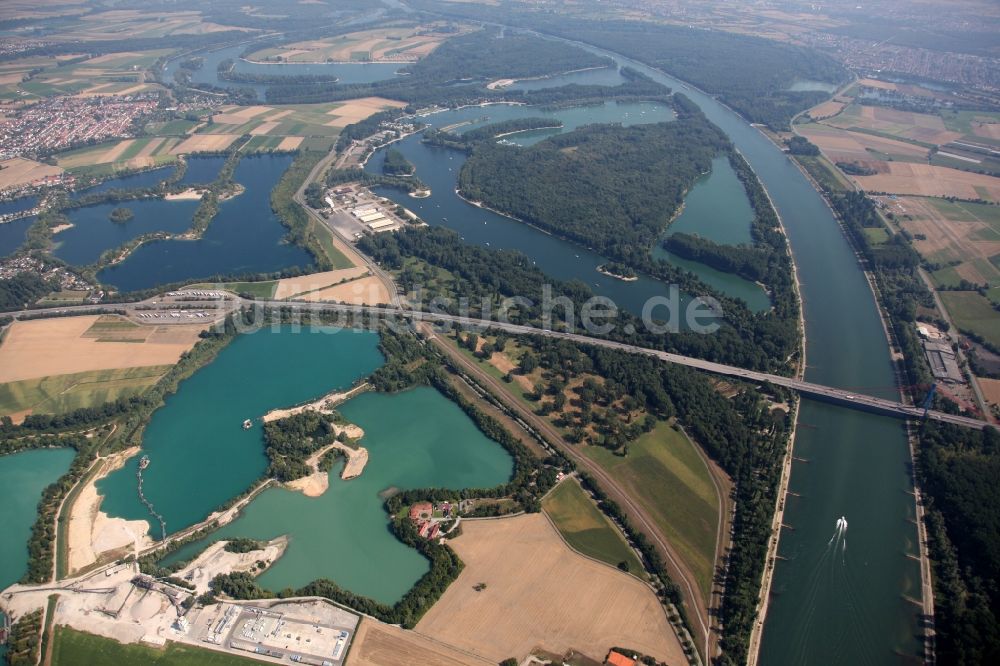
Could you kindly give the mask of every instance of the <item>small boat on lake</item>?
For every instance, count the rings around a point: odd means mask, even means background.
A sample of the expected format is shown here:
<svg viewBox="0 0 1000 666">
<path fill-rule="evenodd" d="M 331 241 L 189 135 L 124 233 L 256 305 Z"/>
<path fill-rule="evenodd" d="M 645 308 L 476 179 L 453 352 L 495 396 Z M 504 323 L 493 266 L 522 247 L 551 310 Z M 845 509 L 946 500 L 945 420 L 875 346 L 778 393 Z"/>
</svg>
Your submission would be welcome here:
<svg viewBox="0 0 1000 666">
<path fill-rule="evenodd" d="M 249 430 L 252 426 L 252 422 L 250 419 L 246 419 L 243 423 L 242 427 L 243 427 L 244 430 Z"/>
</svg>

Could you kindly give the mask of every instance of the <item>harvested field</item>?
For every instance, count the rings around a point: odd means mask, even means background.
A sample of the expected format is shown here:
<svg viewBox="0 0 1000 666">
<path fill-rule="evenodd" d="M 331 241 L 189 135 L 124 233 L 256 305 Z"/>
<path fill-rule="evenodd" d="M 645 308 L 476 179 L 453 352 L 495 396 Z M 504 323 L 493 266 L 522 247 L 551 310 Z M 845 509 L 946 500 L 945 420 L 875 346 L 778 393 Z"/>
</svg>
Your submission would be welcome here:
<svg viewBox="0 0 1000 666">
<path fill-rule="evenodd" d="M 818 105 L 809 110 L 808 115 L 814 120 L 820 120 L 834 116 L 842 111 L 847 106 L 843 103 L 831 100 Z"/>
<path fill-rule="evenodd" d="M 0 190 L 27 185 L 39 179 L 62 174 L 65 170 L 60 167 L 52 166 L 24 158 L 17 157 L 0 162 Z"/>
<path fill-rule="evenodd" d="M 881 173 L 871 176 L 853 176 L 859 186 L 868 191 L 939 197 L 955 197 L 974 200 L 981 198 L 993 201 L 1000 201 L 1000 179 L 986 175 L 926 164 L 890 162 L 887 166 L 888 173 Z"/>
<path fill-rule="evenodd" d="M 207 151 L 216 151 L 225 150 L 240 136 L 235 134 L 195 134 L 186 139 L 171 150 L 171 154 L 186 154 Z"/>
<path fill-rule="evenodd" d="M 368 618 L 363 618 L 355 634 L 349 656 L 350 666 L 412 666 L 418 664 L 422 666 L 493 666 L 496 662 L 470 655 L 413 631 L 407 631 L 397 627 L 383 624 Z"/>
<path fill-rule="evenodd" d="M 279 126 L 279 122 L 269 121 L 262 123 L 250 131 L 250 135 L 255 136 L 266 135 Z"/>
<path fill-rule="evenodd" d="M 251 54 L 250 59 L 300 63 L 337 61 L 341 62 L 362 61 L 411 62 L 427 55 L 444 41 L 458 33 L 438 34 L 432 33 L 432 26 L 410 26 L 379 28 L 323 39 L 298 42 L 267 49 Z"/>
<path fill-rule="evenodd" d="M 818 124 L 798 126 L 797 131 L 819 147 L 822 152 L 832 161 L 862 162 L 883 161 L 888 157 L 896 159 L 925 161 L 929 152 L 926 148 L 895 140 Z"/>
<path fill-rule="evenodd" d="M 401 108 L 407 106 L 404 102 L 378 97 L 367 97 L 349 101 L 328 112 L 328 115 L 335 116 L 335 120 L 331 120 L 328 125 L 341 127 L 358 122 L 380 111 L 391 108 Z"/>
<path fill-rule="evenodd" d="M 278 150 L 286 151 L 295 150 L 300 146 L 304 139 L 304 137 L 298 136 L 290 136 L 282 138 L 282 140 L 278 145 Z"/>
<path fill-rule="evenodd" d="M 381 279 L 375 276 L 368 276 L 339 285 L 300 295 L 296 299 L 310 302 L 325 301 L 341 302 L 354 305 L 375 305 L 388 304 L 390 299 L 389 293 Z"/>
<path fill-rule="evenodd" d="M 150 366 L 172 365 L 197 342 L 202 326 L 176 326 L 158 336 L 155 331 L 143 342 L 108 342 L 84 335 L 99 318 L 95 316 L 69 317 L 14 322 L 0 348 L 0 383 L 90 371 Z"/>
<path fill-rule="evenodd" d="M 233 106 L 221 108 L 221 112 L 214 115 L 212 120 L 219 124 L 231 124 L 238 125 L 248 122 L 258 116 L 276 110 L 272 107 L 257 105 L 254 106 L 244 107 Z"/>
<path fill-rule="evenodd" d="M 685 663 L 683 651 L 655 594 L 645 585 L 625 573 L 582 556 L 569 549 L 546 518 L 536 513 L 498 520 L 463 521 L 462 535 L 449 543 L 467 566 L 457 579 L 417 625 L 417 631 L 495 662 L 513 656 L 521 660 L 536 647 L 559 654 L 572 649 L 600 660 L 612 646 L 625 645 L 668 663 Z M 480 583 L 487 585 L 479 592 L 473 588 Z"/>
<path fill-rule="evenodd" d="M 352 280 L 367 274 L 369 270 L 362 266 L 348 268 L 283 279 L 279 280 L 273 298 L 278 299 L 284 299 L 295 295 L 322 289 L 335 285 L 345 280 Z"/>
</svg>

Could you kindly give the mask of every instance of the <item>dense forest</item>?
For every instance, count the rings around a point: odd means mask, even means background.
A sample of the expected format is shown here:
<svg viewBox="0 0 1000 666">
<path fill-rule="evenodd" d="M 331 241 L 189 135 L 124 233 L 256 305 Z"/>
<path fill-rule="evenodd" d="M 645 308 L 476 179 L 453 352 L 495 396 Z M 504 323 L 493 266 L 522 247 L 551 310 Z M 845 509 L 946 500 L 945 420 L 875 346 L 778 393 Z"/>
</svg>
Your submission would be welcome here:
<svg viewBox="0 0 1000 666">
<path fill-rule="evenodd" d="M 264 425 L 265 452 L 270 462 L 265 474 L 282 482 L 290 481 L 310 474 L 312 470 L 306 463 L 307 457 L 336 440 L 336 430 L 333 425 L 338 421 L 337 415 L 323 414 L 309 410 Z"/>
<path fill-rule="evenodd" d="M 847 71 L 831 58 L 813 49 L 748 35 L 637 21 L 602 21 L 570 18 L 547 11 L 537 11 L 534 6 L 505 4 L 492 6 L 481 3 L 450 3 L 445 8 L 432 0 L 412 0 L 411 5 L 433 13 L 445 13 L 453 16 L 484 20 L 533 29 L 565 38 L 590 43 L 661 69 L 715 95 L 750 121 L 765 124 L 775 129 L 787 129 L 791 118 L 797 113 L 826 99 L 828 94 L 821 91 L 792 91 L 788 89 L 796 80 L 815 80 L 830 83 L 847 81 Z"/>
<path fill-rule="evenodd" d="M 699 112 L 680 113 L 677 121 L 624 127 L 617 125 L 592 125 L 552 137 L 527 148 L 502 145 L 486 141 L 479 143 L 463 166 L 458 181 L 463 196 L 591 248 L 614 259 L 629 262 L 633 255 L 646 255 L 682 203 L 684 195 L 700 175 L 710 170 L 712 158 L 729 146 L 726 137 Z"/>
<path fill-rule="evenodd" d="M 0 279 L 0 310 L 17 310 L 29 306 L 40 298 L 57 289 L 57 285 L 53 282 L 48 281 L 39 275 L 25 272 L 6 279 Z"/>
<path fill-rule="evenodd" d="M 980 431 L 929 421 L 923 424 L 919 439 L 918 478 L 926 497 L 926 526 L 934 576 L 935 602 L 936 656 L 940 664 L 1000 664 L 1000 512 L 1000 488 L 996 481 L 1000 474 L 1000 434 L 993 428 Z"/>
</svg>

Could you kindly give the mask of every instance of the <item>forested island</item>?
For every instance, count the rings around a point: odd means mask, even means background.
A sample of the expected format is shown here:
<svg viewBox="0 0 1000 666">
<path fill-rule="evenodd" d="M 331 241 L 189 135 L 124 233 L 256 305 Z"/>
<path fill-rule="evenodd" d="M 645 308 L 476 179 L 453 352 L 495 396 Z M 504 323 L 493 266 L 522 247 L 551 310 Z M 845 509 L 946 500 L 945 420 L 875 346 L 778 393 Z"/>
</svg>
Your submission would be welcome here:
<svg viewBox="0 0 1000 666">
<path fill-rule="evenodd" d="M 115 207 L 109 215 L 109 220 L 117 224 L 123 224 L 133 219 L 134 215 L 131 209 L 124 207 Z"/>
<path fill-rule="evenodd" d="M 415 167 L 401 152 L 393 148 L 386 151 L 383 167 L 383 173 L 388 176 L 412 176 L 415 172 Z"/>
<path fill-rule="evenodd" d="M 584 245 L 623 263 L 635 256 L 647 254 L 697 178 L 710 169 L 712 158 L 729 146 L 725 136 L 685 99 L 677 103 L 678 119 L 672 122 L 624 127 L 617 125 L 592 125 L 553 137 L 526 148 L 505 146 L 490 142 L 478 142 L 459 174 L 459 189 L 464 197 Z"/>
</svg>

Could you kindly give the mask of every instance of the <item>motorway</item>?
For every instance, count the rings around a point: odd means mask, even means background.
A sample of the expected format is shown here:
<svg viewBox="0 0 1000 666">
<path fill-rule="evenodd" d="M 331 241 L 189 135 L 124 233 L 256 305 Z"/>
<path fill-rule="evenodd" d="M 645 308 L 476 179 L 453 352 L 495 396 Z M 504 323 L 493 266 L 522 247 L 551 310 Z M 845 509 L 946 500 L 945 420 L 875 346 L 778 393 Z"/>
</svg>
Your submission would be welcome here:
<svg viewBox="0 0 1000 666">
<path fill-rule="evenodd" d="M 40 308 L 6 313 L 16 319 L 47 314 L 82 314 L 121 310 L 176 309 L 180 307 L 217 308 L 255 307 L 284 308 L 306 313 L 337 312 L 401 317 L 417 322 L 445 323 L 471 329 L 493 329 L 520 335 L 537 335 L 618 350 L 628 353 L 651 356 L 665 362 L 756 383 L 769 383 L 791 389 L 807 396 L 862 410 L 908 419 L 919 420 L 925 418 L 925 412 L 922 408 L 896 401 L 805 381 L 800 379 L 766 373 L 586 335 L 440 313 L 406 309 L 395 305 L 383 307 L 273 300 L 249 300 L 235 298 L 222 301 L 201 301 L 165 302 L 153 299 L 137 303 Z M 926 417 L 938 421 L 980 430 L 992 424 L 975 418 L 929 410 Z"/>
</svg>

